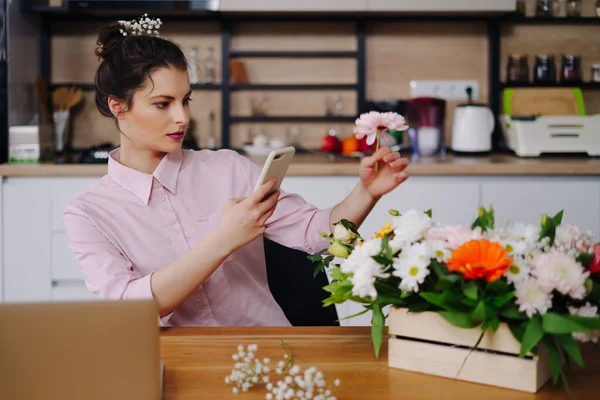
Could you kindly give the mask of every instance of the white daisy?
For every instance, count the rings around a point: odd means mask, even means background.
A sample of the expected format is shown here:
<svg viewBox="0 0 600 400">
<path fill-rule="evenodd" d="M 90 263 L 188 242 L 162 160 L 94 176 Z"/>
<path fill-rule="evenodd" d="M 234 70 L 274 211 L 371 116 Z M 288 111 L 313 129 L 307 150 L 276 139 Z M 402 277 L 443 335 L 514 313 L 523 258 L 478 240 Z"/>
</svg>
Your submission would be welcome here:
<svg viewBox="0 0 600 400">
<path fill-rule="evenodd" d="M 395 253 L 408 245 L 423 238 L 427 232 L 433 225 L 432 219 L 422 211 L 412 209 L 396 217 L 392 221 L 392 226 L 394 230 L 394 237 L 390 242 L 390 246 Z"/>
<path fill-rule="evenodd" d="M 531 266 L 531 261 L 523 256 L 513 256 L 513 265 L 506 271 L 505 275 L 507 279 L 510 283 L 513 283 L 526 280 L 530 278 Z"/>
<path fill-rule="evenodd" d="M 394 270 L 392 274 L 402 279 L 399 288 L 403 291 L 411 291 L 418 292 L 419 288 L 429 274 L 430 254 L 427 245 L 423 242 L 417 243 L 405 248 L 400 254 L 398 258 L 394 260 L 393 266 Z"/>
<path fill-rule="evenodd" d="M 579 308 L 569 307 L 569 312 L 574 315 L 585 317 L 598 317 L 598 309 L 596 306 L 592 306 L 590 303 L 586 303 L 585 305 Z M 573 333 L 573 337 L 577 340 L 581 342 L 588 342 L 590 341 L 596 343 L 600 340 L 600 330 L 594 330 L 586 333 L 582 332 L 577 332 Z"/>
<path fill-rule="evenodd" d="M 552 294 L 551 294 L 540 287 L 536 280 L 532 279 L 527 279 L 529 280 L 515 282 L 516 304 L 519 305 L 519 311 L 526 313 L 530 319 L 535 313 L 544 314 L 552 307 Z"/>
<path fill-rule="evenodd" d="M 570 255 L 561 253 L 554 249 L 547 253 L 539 253 L 535 254 L 532 260 L 532 275 L 537 278 L 538 283 L 545 291 L 550 292 L 556 290 L 565 295 L 569 295 L 575 299 L 581 299 L 586 295 L 585 282 L 589 275 L 582 265 L 576 261 L 575 257 Z"/>
<path fill-rule="evenodd" d="M 372 257 L 381 253 L 381 238 L 374 238 L 366 241 L 361 245 L 355 247 L 353 251 L 341 265 L 342 272 L 354 274 L 348 279 L 353 283 L 352 294 L 363 298 L 369 296 L 374 301 L 377 297 L 377 292 L 374 286 L 375 281 L 377 277 L 382 278 L 388 278 L 389 274 L 383 272 L 383 266 L 376 262 Z"/>
<path fill-rule="evenodd" d="M 445 241 L 437 240 L 426 239 L 424 242 L 428 253 L 428 258 L 432 259 L 436 259 L 438 262 L 443 263 L 447 261 L 451 257 L 452 251 L 445 245 Z"/>
</svg>

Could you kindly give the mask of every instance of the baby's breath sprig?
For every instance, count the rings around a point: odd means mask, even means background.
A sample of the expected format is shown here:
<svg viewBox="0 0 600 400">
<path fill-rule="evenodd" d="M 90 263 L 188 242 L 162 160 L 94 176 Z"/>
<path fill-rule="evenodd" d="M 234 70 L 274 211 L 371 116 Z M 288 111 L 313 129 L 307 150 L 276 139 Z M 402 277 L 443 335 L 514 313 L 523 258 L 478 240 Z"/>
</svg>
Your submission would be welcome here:
<svg viewBox="0 0 600 400">
<path fill-rule="evenodd" d="M 133 36 L 148 35 L 154 35 L 158 36 L 159 34 L 158 30 L 162 24 L 160 18 L 155 19 L 149 18 L 147 12 L 138 19 L 134 19 L 130 21 L 120 20 L 118 23 L 124 27 L 120 29 L 120 33 L 124 36 L 133 35 Z"/>
<path fill-rule="evenodd" d="M 240 390 L 245 392 L 258 385 L 266 385 L 267 393 L 266 400 L 281 400 L 296 399 L 303 400 L 307 399 L 314 400 L 336 400 L 332 393 L 332 389 L 327 385 L 322 372 L 313 366 L 303 372 L 299 366 L 294 365 L 294 355 L 282 339 L 281 344 L 286 351 L 283 357 L 286 361 L 279 361 L 275 372 L 279 375 L 284 375 L 281 380 L 272 383 L 268 374 L 272 371 L 269 366 L 270 360 L 266 357 L 262 361 L 255 355 L 259 347 L 255 343 L 246 347 L 239 345 L 232 357 L 236 364 L 230 375 L 226 376 L 225 383 L 235 385 L 232 390 L 237 394 Z M 340 379 L 334 379 L 334 386 L 340 386 Z"/>
</svg>

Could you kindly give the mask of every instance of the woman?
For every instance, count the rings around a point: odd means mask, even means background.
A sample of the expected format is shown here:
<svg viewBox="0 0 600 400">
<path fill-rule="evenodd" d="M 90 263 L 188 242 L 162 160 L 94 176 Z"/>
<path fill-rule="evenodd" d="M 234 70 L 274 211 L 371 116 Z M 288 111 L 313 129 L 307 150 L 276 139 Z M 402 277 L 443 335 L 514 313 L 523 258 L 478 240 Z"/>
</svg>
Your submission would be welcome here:
<svg viewBox="0 0 600 400">
<path fill-rule="evenodd" d="M 191 93 L 185 56 L 175 44 L 154 35 L 155 30 L 136 35 L 136 25 L 121 22 L 107 27 L 99 34 L 97 54 L 102 60 L 95 77 L 96 103 L 101 114 L 114 119 L 120 132 L 120 147 L 111 152 L 108 164 L 108 174 L 88 191 L 77 196 L 64 210 L 63 218 L 70 243 L 89 289 L 103 299 L 153 298 L 158 306 L 162 325 L 290 325 L 268 289 L 262 235 L 288 247 L 314 253 L 328 246 L 327 240 L 318 235 L 318 231 L 331 232 L 332 224 L 344 218 L 360 225 L 380 197 L 392 190 L 408 177 L 404 170 L 408 161 L 386 147 L 361 162 L 359 183 L 345 200 L 329 209 L 317 209 L 298 196 L 278 191 L 264 198 L 275 182 L 269 181 L 253 194 L 253 187 L 261 172 L 258 166 L 231 150 L 209 151 L 184 151 L 181 146 L 190 118 L 189 104 Z M 159 27 L 159 23 L 147 19 L 148 26 Z M 379 173 L 374 173 L 374 166 L 379 160 Z"/>
</svg>

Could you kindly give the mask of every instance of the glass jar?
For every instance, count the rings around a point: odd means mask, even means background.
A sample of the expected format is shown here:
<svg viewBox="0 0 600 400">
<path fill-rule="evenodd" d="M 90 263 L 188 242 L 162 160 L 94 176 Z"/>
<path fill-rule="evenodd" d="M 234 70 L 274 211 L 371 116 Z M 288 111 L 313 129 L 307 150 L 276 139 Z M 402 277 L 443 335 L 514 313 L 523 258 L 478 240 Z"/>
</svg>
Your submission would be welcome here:
<svg viewBox="0 0 600 400">
<path fill-rule="evenodd" d="M 517 0 L 516 5 L 516 14 L 522 17 L 526 16 L 526 8 L 527 10 L 526 4 L 526 0 Z"/>
<path fill-rule="evenodd" d="M 556 17 L 562 17 L 560 18 L 566 17 L 567 13 L 567 0 L 553 0 L 552 4 L 553 10 L 553 15 Z"/>
<path fill-rule="evenodd" d="M 591 81 L 594 82 L 600 82 L 600 64 L 595 64 L 591 65 Z"/>
<path fill-rule="evenodd" d="M 600 17 L 600 0 L 598 0 L 596 1 L 595 10 L 596 16 Z"/>
<path fill-rule="evenodd" d="M 582 1 L 580 0 L 568 0 L 567 3 L 567 16 L 570 17 L 581 17 L 582 11 Z"/>
<path fill-rule="evenodd" d="M 509 57 L 507 67 L 507 83 L 525 83 L 529 82 L 529 70 L 528 59 L 526 55 L 520 54 L 510 54 Z"/>
<path fill-rule="evenodd" d="M 535 15 L 538 17 L 551 17 L 553 16 L 553 12 L 551 2 L 551 0 L 536 0 L 536 10 Z"/>
<path fill-rule="evenodd" d="M 537 55 L 534 70 L 534 82 L 539 83 L 555 83 L 557 75 L 556 70 L 556 66 L 554 56 L 550 55 Z"/>
<path fill-rule="evenodd" d="M 581 56 L 571 55 L 562 55 L 562 65 L 561 82 L 582 82 L 581 60 Z"/>
</svg>

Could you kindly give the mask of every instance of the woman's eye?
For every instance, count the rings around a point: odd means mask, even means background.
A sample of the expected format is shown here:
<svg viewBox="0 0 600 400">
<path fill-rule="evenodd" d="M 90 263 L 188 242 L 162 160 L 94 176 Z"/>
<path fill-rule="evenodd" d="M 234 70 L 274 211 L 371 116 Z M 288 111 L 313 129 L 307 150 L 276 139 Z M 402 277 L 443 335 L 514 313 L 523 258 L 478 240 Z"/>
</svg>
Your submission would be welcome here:
<svg viewBox="0 0 600 400">
<path fill-rule="evenodd" d="M 164 108 L 168 107 L 169 103 L 167 102 L 161 102 L 153 104 L 158 108 L 160 109 L 164 109 Z"/>
<path fill-rule="evenodd" d="M 187 98 L 185 99 L 184 99 L 183 103 L 185 104 L 189 104 L 192 100 L 191 98 Z"/>
</svg>

